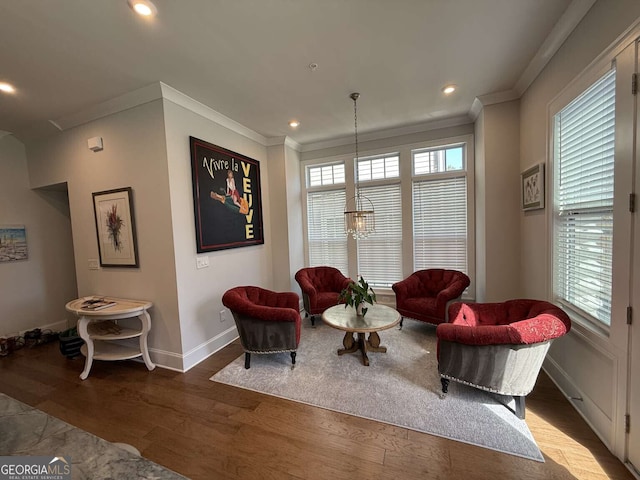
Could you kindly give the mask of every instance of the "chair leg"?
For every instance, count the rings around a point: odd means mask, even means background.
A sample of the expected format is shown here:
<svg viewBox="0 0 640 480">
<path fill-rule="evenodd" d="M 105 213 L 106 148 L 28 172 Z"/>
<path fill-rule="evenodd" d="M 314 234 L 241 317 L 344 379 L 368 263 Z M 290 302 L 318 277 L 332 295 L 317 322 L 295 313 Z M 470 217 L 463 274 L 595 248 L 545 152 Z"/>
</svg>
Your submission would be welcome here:
<svg viewBox="0 0 640 480">
<path fill-rule="evenodd" d="M 442 391 L 444 394 L 448 393 L 448 391 L 449 379 L 442 377 L 441 376 Z"/>
<path fill-rule="evenodd" d="M 290 352 L 291 357 L 292 361 L 292 365 L 293 363 L 295 366 L 296 360 L 295 362 L 296 358 L 296 352 L 294 351 L 295 352 Z"/>
<path fill-rule="evenodd" d="M 517 417 L 524 420 L 525 418 L 525 396 L 514 396 L 515 404 L 515 412 Z"/>
<path fill-rule="evenodd" d="M 249 369 L 250 367 L 250 355 L 252 355 L 248 352 L 245 352 L 245 369 Z"/>
<path fill-rule="evenodd" d="M 404 317 L 401 316 L 399 327 L 399 330 L 402 330 Z"/>
<path fill-rule="evenodd" d="M 315 317 L 314 315 L 310 315 L 311 323 L 312 327 L 315 326 Z"/>
</svg>

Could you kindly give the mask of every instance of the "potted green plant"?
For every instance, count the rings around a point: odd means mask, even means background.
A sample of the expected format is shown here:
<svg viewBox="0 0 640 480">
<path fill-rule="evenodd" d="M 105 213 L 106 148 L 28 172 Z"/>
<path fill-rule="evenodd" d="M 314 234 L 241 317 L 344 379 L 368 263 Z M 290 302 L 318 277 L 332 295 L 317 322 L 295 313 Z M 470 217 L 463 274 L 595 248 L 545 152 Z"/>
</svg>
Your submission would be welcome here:
<svg viewBox="0 0 640 480">
<path fill-rule="evenodd" d="M 345 308 L 348 306 L 354 307 L 358 316 L 364 317 L 369 308 L 364 306 L 367 303 L 373 305 L 376 300 L 376 294 L 370 287 L 363 277 L 360 277 L 358 282 L 350 282 L 346 288 L 342 290 L 339 296 L 340 301 L 345 301 Z"/>
</svg>

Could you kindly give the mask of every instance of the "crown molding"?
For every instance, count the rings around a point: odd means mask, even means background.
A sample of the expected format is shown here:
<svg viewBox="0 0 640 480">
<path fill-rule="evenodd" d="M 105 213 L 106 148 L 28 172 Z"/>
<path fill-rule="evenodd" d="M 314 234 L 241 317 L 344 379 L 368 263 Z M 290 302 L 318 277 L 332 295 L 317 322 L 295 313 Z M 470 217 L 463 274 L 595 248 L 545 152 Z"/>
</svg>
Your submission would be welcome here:
<svg viewBox="0 0 640 480">
<path fill-rule="evenodd" d="M 162 94 L 159 83 L 155 83 L 145 87 L 132 91 L 72 114 L 64 116 L 54 120 L 49 120 L 50 123 L 60 130 L 64 131 L 100 118 L 120 112 L 152 101 L 161 98 Z"/>
<path fill-rule="evenodd" d="M 297 151 L 301 151 L 302 146 L 297 142 L 288 136 L 280 136 L 278 137 L 267 137 L 266 142 L 266 146 L 284 145 L 289 147 Z"/>
<path fill-rule="evenodd" d="M 268 146 L 268 141 L 266 137 L 220 113 L 166 84 L 159 82 L 162 94 L 162 97 L 224 127 L 259 143 L 264 146 Z"/>
<path fill-rule="evenodd" d="M 531 61 L 514 86 L 514 90 L 521 96 L 542 71 L 547 64 L 592 7 L 596 0 L 573 0 L 556 23 L 547 37 L 538 50 Z"/>
<path fill-rule="evenodd" d="M 520 98 L 520 94 L 514 90 L 505 91 L 482 95 L 475 98 L 469 111 L 469 117 L 475 122 L 483 108 L 490 105 L 516 100 Z"/>
<path fill-rule="evenodd" d="M 471 118 L 467 114 L 416 124 L 401 127 L 382 130 L 357 135 L 360 143 L 411 134 L 430 131 L 439 129 L 468 124 L 471 123 Z M 353 144 L 353 137 L 349 136 L 301 145 L 301 152 L 307 152 L 346 145 Z"/>
</svg>

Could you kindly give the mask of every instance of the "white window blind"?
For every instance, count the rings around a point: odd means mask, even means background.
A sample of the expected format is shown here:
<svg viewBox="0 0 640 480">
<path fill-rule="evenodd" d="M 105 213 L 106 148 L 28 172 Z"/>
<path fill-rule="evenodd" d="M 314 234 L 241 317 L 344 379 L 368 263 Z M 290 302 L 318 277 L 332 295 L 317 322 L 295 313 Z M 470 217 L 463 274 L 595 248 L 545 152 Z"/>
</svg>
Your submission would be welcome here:
<svg viewBox="0 0 640 480">
<path fill-rule="evenodd" d="M 344 232 L 344 208 L 346 196 L 344 190 L 309 192 L 307 198 L 309 266 L 329 265 L 339 269 L 346 276 L 348 276 L 347 238 Z"/>
<path fill-rule="evenodd" d="M 402 280 L 402 208 L 400 183 L 374 186 L 360 187 L 360 193 L 370 199 L 374 205 L 376 221 L 376 231 L 367 238 L 358 240 L 358 274 L 364 277 L 366 281 L 375 287 L 390 287 L 393 283 Z"/>
<path fill-rule="evenodd" d="M 379 157 L 362 159 L 358 160 L 357 175 L 359 182 L 365 182 L 375 180 L 394 178 L 399 178 L 399 156 L 395 153 L 394 155 Z"/>
<path fill-rule="evenodd" d="M 443 268 L 457 270 L 468 274 L 467 237 L 467 188 L 465 176 L 450 178 L 437 178 L 418 181 L 413 181 L 413 227 L 414 249 L 414 270 L 433 268 Z"/>
<path fill-rule="evenodd" d="M 308 183 L 310 187 L 339 184 L 345 184 L 345 172 L 344 165 L 342 162 L 341 164 L 325 165 L 310 167 L 307 169 L 308 175 Z"/>
<path fill-rule="evenodd" d="M 612 255 L 614 178 L 615 103 L 615 69 L 606 74 L 581 95 L 555 115 L 554 148 L 555 162 L 554 243 L 554 294 L 557 300 L 607 325 L 611 323 Z"/>
</svg>

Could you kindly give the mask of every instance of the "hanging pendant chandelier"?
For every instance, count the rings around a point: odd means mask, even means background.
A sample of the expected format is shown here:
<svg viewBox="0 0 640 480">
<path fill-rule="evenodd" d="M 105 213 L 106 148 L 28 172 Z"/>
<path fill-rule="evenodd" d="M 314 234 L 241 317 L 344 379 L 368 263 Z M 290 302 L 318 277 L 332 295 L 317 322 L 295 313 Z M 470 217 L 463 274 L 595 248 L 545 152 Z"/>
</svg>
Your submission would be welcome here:
<svg viewBox="0 0 640 480">
<path fill-rule="evenodd" d="M 352 93 L 350 96 L 354 103 L 355 146 L 355 164 L 356 168 L 355 189 L 355 196 L 346 202 L 344 212 L 345 232 L 351 235 L 355 239 L 360 239 L 368 237 L 371 233 L 375 232 L 375 214 L 372 202 L 365 196 L 360 193 L 358 175 L 357 171 L 358 167 L 358 139 L 357 116 L 357 101 L 360 95 L 359 93 Z"/>
</svg>

